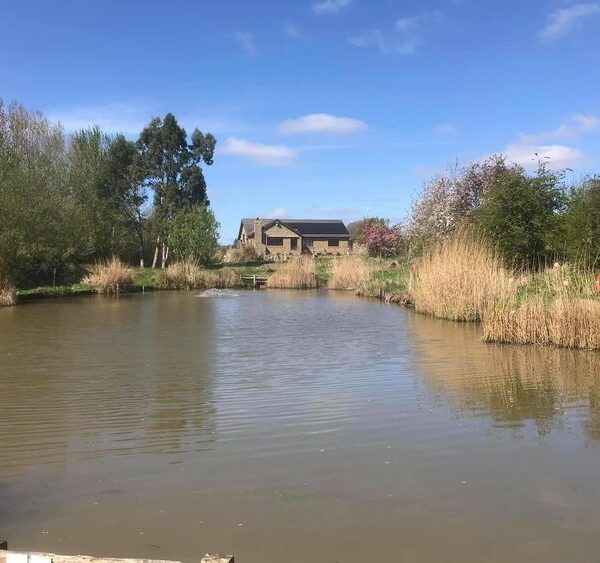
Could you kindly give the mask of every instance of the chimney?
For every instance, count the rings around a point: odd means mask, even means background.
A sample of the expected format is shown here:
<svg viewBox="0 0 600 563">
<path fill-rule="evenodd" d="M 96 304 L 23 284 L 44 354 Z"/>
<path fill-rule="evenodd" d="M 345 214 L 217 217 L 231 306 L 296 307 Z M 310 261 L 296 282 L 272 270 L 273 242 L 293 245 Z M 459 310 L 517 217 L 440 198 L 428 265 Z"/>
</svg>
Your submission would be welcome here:
<svg viewBox="0 0 600 563">
<path fill-rule="evenodd" d="M 260 257 L 263 257 L 265 253 L 265 247 L 263 242 L 262 223 L 259 217 L 256 217 L 254 221 L 254 236 L 255 246 L 257 253 Z"/>
</svg>

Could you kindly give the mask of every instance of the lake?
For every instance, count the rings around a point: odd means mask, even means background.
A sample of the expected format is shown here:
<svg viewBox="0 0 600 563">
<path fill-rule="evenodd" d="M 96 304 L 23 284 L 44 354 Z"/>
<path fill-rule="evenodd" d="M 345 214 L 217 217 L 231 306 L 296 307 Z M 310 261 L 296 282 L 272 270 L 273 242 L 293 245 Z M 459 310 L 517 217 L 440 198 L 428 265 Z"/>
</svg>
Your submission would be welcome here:
<svg viewBox="0 0 600 563">
<path fill-rule="evenodd" d="M 199 297 L 192 291 L 51 300 L 0 310 L 0 533 L 13 549 L 196 561 L 208 550 L 235 553 L 238 563 L 291 562 L 498 562 L 503 561 L 588 562 L 598 560 L 600 549 L 600 354 L 544 348 L 482 344 L 478 326 L 434 320 L 399 307 L 340 293 L 263 291 L 233 293 L 231 297 Z"/>
</svg>

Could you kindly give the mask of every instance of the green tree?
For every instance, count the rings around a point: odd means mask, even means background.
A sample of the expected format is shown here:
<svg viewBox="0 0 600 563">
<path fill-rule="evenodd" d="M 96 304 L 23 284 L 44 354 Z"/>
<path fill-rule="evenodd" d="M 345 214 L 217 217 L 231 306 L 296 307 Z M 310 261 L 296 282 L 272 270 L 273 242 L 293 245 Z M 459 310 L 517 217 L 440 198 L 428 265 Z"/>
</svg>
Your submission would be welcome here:
<svg viewBox="0 0 600 563">
<path fill-rule="evenodd" d="M 507 261 L 517 264 L 539 267 L 556 254 L 559 229 L 559 213 L 564 205 L 563 172 L 551 172 L 546 165 L 540 163 L 537 172 L 529 177 L 522 168 L 518 167 L 503 171 L 496 177 L 486 193 L 482 204 L 476 213 L 477 222 L 483 234 L 498 247 Z"/>
<path fill-rule="evenodd" d="M 157 118 L 152 119 L 149 124 L 141 133 L 137 143 L 141 158 L 144 182 L 154 193 L 153 221 L 156 229 L 156 244 L 152 266 L 155 268 L 160 251 L 162 268 L 167 262 L 169 250 L 168 241 L 171 222 L 176 211 L 187 205 L 208 204 L 206 184 L 200 164 L 212 165 L 216 140 L 211 133 L 205 135 L 196 128 L 191 136 L 191 143 L 187 143 L 187 134 L 172 114 L 168 113 L 163 119 Z"/>
<path fill-rule="evenodd" d="M 184 207 L 175 212 L 172 221 L 169 239 L 169 244 L 172 248 L 175 255 L 180 259 L 189 259 L 196 260 L 202 263 L 207 263 L 211 261 L 218 247 L 218 231 L 219 225 L 213 212 L 206 205 L 195 205 Z"/>
<path fill-rule="evenodd" d="M 562 247 L 563 254 L 570 260 L 589 267 L 597 267 L 600 263 L 600 177 L 587 178 L 580 186 L 573 187 L 569 194 L 565 212 L 563 216 Z"/>
<path fill-rule="evenodd" d="M 60 275 L 72 264 L 79 251 L 79 237 L 73 226 L 77 223 L 78 211 L 68 186 L 68 165 L 63 131 L 59 126 L 51 123 L 38 113 L 28 111 L 15 102 L 6 108 L 0 99 L 0 267 L 20 286 L 52 281 L 54 272 L 58 270 Z"/>
</svg>

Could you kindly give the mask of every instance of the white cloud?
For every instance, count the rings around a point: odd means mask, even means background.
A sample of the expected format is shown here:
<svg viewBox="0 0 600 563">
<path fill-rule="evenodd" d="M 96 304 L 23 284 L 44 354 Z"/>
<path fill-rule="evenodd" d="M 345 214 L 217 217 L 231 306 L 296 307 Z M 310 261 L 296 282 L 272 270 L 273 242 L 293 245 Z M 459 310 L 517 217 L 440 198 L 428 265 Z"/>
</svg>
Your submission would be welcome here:
<svg viewBox="0 0 600 563">
<path fill-rule="evenodd" d="M 295 159 L 297 155 L 296 151 L 286 146 L 280 145 L 268 145 L 231 137 L 225 141 L 220 149 L 220 153 L 243 157 L 261 164 L 269 166 L 280 166 L 289 164 Z"/>
<path fill-rule="evenodd" d="M 311 8 L 313 12 L 318 15 L 332 14 L 336 14 L 340 12 L 343 8 L 347 7 L 351 2 L 351 0 L 321 0 L 323 1 L 316 2 L 312 4 Z"/>
<path fill-rule="evenodd" d="M 542 161 L 547 162 L 548 166 L 553 169 L 572 168 L 582 165 L 587 161 L 587 157 L 580 149 L 563 145 L 525 145 L 516 143 L 507 146 L 502 152 L 508 160 L 527 168 L 533 167 L 537 166 L 538 161 Z"/>
<path fill-rule="evenodd" d="M 232 37 L 245 54 L 250 57 L 254 57 L 258 54 L 258 49 L 253 34 L 249 32 L 236 31 L 232 35 Z"/>
<path fill-rule="evenodd" d="M 278 130 L 283 133 L 290 134 L 299 133 L 320 132 L 344 134 L 368 128 L 365 122 L 357 119 L 346 117 L 340 117 L 323 113 L 310 114 L 294 119 L 288 119 L 279 124 Z"/>
<path fill-rule="evenodd" d="M 435 10 L 420 13 L 414 16 L 402 17 L 396 20 L 393 31 L 385 32 L 377 29 L 367 30 L 349 37 L 348 41 L 353 45 L 359 47 L 376 47 L 382 54 L 391 54 L 408 55 L 414 53 L 423 42 L 423 37 L 426 25 L 434 23 L 440 23 L 443 19 L 443 14 L 439 11 Z"/>
<path fill-rule="evenodd" d="M 584 134 L 600 129 L 600 119 L 593 115 L 574 114 L 555 129 L 535 134 L 520 134 L 514 142 L 507 145 L 502 152 L 511 161 L 528 168 L 537 166 L 538 161 L 544 161 L 552 169 L 573 168 L 585 164 L 588 159 L 584 152 L 579 148 L 560 143 L 560 141 L 571 140 L 576 140 Z"/>
<path fill-rule="evenodd" d="M 553 142 L 568 139 L 577 139 L 582 135 L 593 131 L 600 128 L 600 119 L 593 115 L 575 114 L 569 118 L 555 129 L 537 134 L 521 134 L 518 141 L 522 144 L 529 144 Z"/>
<path fill-rule="evenodd" d="M 600 14 L 600 3 L 579 3 L 566 8 L 559 9 L 548 15 L 546 26 L 537 35 L 544 40 L 552 40 L 557 39 L 566 35 L 582 25 L 584 20 L 590 16 Z"/>
<path fill-rule="evenodd" d="M 449 123 L 441 123 L 434 127 L 433 131 L 436 135 L 440 135 L 449 136 L 458 134 L 459 130 L 453 125 Z"/>
</svg>

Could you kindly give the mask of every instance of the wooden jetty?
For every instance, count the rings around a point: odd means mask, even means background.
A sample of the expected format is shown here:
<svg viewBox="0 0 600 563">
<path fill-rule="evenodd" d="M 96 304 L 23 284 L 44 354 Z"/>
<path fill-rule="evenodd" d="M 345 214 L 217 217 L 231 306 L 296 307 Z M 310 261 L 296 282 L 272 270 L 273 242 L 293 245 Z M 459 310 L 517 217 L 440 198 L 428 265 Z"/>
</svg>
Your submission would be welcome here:
<svg viewBox="0 0 600 563">
<path fill-rule="evenodd" d="M 262 287 L 260 286 L 265 286 L 267 282 L 268 276 L 247 275 L 249 276 L 241 276 L 242 283 L 246 285 L 250 285 L 255 288 Z"/>
<path fill-rule="evenodd" d="M 14 551 L 8 551 L 6 542 L 0 541 L 0 563 L 182 563 L 177 561 L 158 560 L 152 559 L 122 558 L 108 558 L 79 555 L 72 556 L 49 553 L 28 552 Z M 207 554 L 200 559 L 200 563 L 235 563 L 233 555 Z"/>
</svg>

